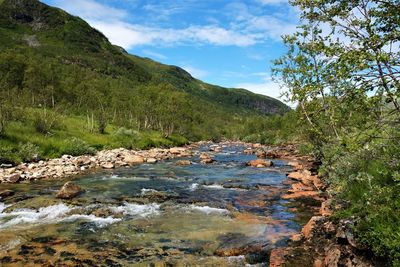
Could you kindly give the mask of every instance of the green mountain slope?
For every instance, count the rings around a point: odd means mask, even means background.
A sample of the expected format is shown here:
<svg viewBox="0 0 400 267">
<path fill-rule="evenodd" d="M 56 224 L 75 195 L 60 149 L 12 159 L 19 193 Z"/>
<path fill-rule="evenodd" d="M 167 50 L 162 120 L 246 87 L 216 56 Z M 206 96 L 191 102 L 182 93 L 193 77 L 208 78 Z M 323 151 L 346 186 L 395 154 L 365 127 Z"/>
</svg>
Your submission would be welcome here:
<svg viewBox="0 0 400 267">
<path fill-rule="evenodd" d="M 120 47 L 112 45 L 102 33 L 91 27 L 82 19 L 70 15 L 63 10 L 48 6 L 36 0 L 2 0 L 0 4 L 0 94 L 0 142 L 6 142 L 13 145 L 18 142 L 24 143 L 29 139 L 15 134 L 15 131 L 24 132 L 33 131 L 46 137 L 38 137 L 41 141 L 33 141 L 41 147 L 49 142 L 42 138 L 64 138 L 77 135 L 90 143 L 94 143 L 83 132 L 113 135 L 113 129 L 124 128 L 139 131 L 139 135 L 144 132 L 153 131 L 160 132 L 162 136 L 169 138 L 173 135 L 180 135 L 192 140 L 216 138 L 243 138 L 243 121 L 260 116 L 286 113 L 290 109 L 278 100 L 266 96 L 258 95 L 242 89 L 229 89 L 208 84 L 194 78 L 187 72 L 179 67 L 165 65 L 146 58 L 130 55 Z M 72 133 L 70 122 L 71 117 L 79 121 L 81 132 Z"/>
</svg>

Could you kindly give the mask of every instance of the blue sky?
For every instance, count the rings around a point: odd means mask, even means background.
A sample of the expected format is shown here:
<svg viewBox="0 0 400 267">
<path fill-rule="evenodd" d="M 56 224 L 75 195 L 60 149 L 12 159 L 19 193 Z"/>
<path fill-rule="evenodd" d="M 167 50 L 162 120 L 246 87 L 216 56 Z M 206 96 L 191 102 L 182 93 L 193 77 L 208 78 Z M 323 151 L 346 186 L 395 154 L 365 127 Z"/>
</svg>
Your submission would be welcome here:
<svg viewBox="0 0 400 267">
<path fill-rule="evenodd" d="M 278 85 L 271 81 L 270 73 L 271 61 L 284 53 L 285 49 L 280 38 L 281 34 L 289 34 L 295 31 L 299 13 L 284 0 L 156 0 L 43 0 L 44 3 L 61 8 L 84 19 L 92 26 L 104 33 L 112 43 L 122 46 L 132 54 L 151 58 L 162 63 L 180 66 L 188 71 L 195 77 L 210 83 L 227 87 L 244 88 L 254 92 L 275 97 L 279 96 L 281 90 Z"/>
</svg>

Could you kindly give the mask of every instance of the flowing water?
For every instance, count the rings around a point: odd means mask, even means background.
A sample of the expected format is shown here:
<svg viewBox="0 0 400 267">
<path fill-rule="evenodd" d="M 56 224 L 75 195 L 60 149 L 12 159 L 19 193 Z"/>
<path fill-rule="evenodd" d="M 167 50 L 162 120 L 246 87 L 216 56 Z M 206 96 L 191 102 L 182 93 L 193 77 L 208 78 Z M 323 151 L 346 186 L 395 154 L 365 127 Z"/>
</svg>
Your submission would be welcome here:
<svg viewBox="0 0 400 267">
<path fill-rule="evenodd" d="M 145 164 L 132 167 L 93 173 L 77 177 L 74 181 L 87 191 L 81 195 L 68 201 L 55 198 L 55 192 L 67 181 L 39 181 L 28 184 L 6 185 L 0 183 L 0 190 L 11 189 L 17 193 L 0 204 L 0 266 L 166 266 L 170 265 L 191 266 L 243 266 L 247 264 L 266 266 L 271 248 L 284 245 L 289 236 L 300 229 L 300 223 L 310 215 L 306 212 L 298 212 L 298 203 L 281 199 L 281 195 L 289 188 L 285 174 L 290 168 L 284 160 L 273 160 L 274 168 L 255 168 L 244 166 L 247 161 L 255 159 L 255 155 L 246 155 L 242 153 L 244 146 L 226 146 L 221 153 L 211 153 L 217 161 L 208 165 L 200 164 L 197 156 L 189 159 L 195 164 L 187 166 L 178 166 L 175 160 L 166 161 L 151 165 Z M 200 150 L 208 150 L 207 146 Z"/>
</svg>

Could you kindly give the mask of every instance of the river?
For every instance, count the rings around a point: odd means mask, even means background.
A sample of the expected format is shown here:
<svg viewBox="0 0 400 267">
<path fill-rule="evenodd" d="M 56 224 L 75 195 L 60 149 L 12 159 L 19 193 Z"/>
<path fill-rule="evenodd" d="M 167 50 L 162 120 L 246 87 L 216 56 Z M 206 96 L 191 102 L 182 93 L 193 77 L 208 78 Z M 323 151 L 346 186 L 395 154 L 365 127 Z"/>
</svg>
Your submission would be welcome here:
<svg viewBox="0 0 400 267">
<path fill-rule="evenodd" d="M 217 161 L 212 164 L 200 164 L 198 157 L 188 158 L 193 164 L 179 167 L 174 159 L 152 164 L 144 164 L 131 167 L 85 174 L 75 178 L 74 182 L 87 191 L 72 200 L 60 200 L 55 197 L 55 193 L 67 180 L 50 181 L 46 180 L 22 184 L 0 184 L 0 191 L 11 188 L 16 194 L 0 203 L 0 266 L 166 266 L 170 265 L 191 266 L 242 266 L 249 264 L 267 267 L 270 250 L 275 247 L 284 246 L 291 235 L 299 231 L 302 225 L 312 214 L 294 201 L 280 198 L 291 187 L 285 176 L 291 168 L 285 160 L 273 160 L 273 168 L 256 168 L 245 166 L 246 162 L 256 157 L 242 153 L 245 147 L 241 145 L 224 146 L 222 153 L 209 152 Z M 209 151 L 209 146 L 202 146 L 199 151 Z"/>
</svg>

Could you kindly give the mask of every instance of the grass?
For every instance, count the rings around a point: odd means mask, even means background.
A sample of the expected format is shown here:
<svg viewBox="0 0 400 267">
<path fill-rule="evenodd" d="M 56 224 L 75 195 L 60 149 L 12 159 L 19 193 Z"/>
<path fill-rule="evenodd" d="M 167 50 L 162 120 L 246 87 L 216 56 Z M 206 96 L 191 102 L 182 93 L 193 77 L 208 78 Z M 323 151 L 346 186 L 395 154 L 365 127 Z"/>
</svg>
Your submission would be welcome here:
<svg viewBox="0 0 400 267">
<path fill-rule="evenodd" d="M 148 149 L 152 147 L 170 147 L 187 143 L 187 139 L 178 135 L 173 135 L 166 138 L 159 132 L 154 131 L 140 132 L 112 125 L 107 126 L 105 134 L 88 131 L 85 118 L 77 116 L 60 116 L 58 126 L 48 134 L 44 134 L 37 132 L 34 126 L 34 118 L 27 116 L 23 121 L 13 121 L 8 125 L 5 136 L 0 139 L 0 147 L 7 151 L 7 153 L 0 151 L 0 158 L 6 158 L 10 161 L 17 163 L 22 161 L 22 156 L 18 154 L 19 147 L 24 144 L 33 144 L 39 148 L 40 157 L 44 159 L 59 157 L 69 151 L 83 151 L 77 146 L 86 146 L 98 150 L 118 148 L 122 147 L 130 149 Z M 77 142 L 70 141 L 72 140 L 81 140 Z"/>
</svg>

